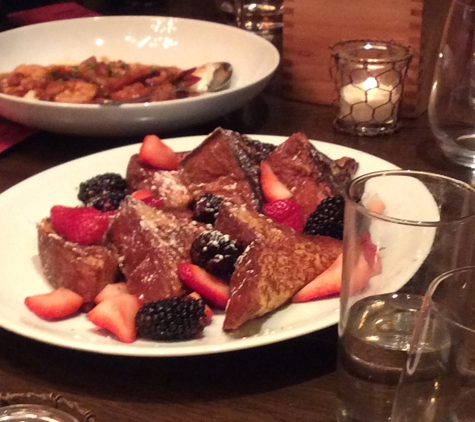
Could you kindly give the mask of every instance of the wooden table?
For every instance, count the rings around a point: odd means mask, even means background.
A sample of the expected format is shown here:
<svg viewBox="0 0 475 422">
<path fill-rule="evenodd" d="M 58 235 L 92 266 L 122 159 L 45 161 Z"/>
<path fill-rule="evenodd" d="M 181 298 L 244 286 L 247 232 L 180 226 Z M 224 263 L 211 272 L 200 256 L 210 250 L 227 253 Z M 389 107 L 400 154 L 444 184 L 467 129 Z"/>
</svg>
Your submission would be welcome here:
<svg viewBox="0 0 475 422">
<path fill-rule="evenodd" d="M 55 347 L 25 338 L 0 329 L 0 392 L 27 392 L 61 394 L 91 410 L 100 422 L 153 421 L 218 421 L 229 422 L 334 421 L 335 392 L 336 326 L 322 331 L 272 345 L 234 352 L 205 356 L 170 358 L 137 358 L 100 355 Z M 432 171 L 452 176 L 471 183 L 473 176 L 472 172 L 449 162 L 441 154 L 428 128 L 426 115 L 414 120 L 404 120 L 401 132 L 391 136 L 371 139 L 350 137 L 335 133 L 332 128 L 333 111 L 329 107 L 293 102 L 280 98 L 271 88 L 240 110 L 210 123 L 184 131 L 166 134 L 167 137 L 206 134 L 218 126 L 246 133 L 281 135 L 287 136 L 300 130 L 310 138 L 354 148 L 373 154 L 404 168 Z M 103 139 L 75 137 L 46 133 L 39 133 L 0 154 L 0 193 L 39 172 L 70 160 L 100 151 L 140 141 L 140 139 Z M 212 1 L 170 0 L 150 12 L 215 20 L 216 16 Z M 92 2 L 88 5 L 104 13 L 111 13 L 110 2 Z M 121 13 L 131 12 L 121 8 Z"/>
</svg>

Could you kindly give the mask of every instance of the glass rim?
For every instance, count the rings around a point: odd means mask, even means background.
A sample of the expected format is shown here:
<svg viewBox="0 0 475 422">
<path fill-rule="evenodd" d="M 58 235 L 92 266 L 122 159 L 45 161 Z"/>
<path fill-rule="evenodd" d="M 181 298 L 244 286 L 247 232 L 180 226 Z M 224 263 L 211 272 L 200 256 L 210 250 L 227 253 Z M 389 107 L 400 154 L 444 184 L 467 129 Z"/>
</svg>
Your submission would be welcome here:
<svg viewBox="0 0 475 422">
<path fill-rule="evenodd" d="M 465 272 L 475 272 L 475 266 L 466 266 L 447 271 L 441 274 L 432 281 L 429 286 L 427 292 L 425 296 L 425 300 L 427 300 L 427 305 L 429 312 L 433 312 L 438 315 L 446 321 L 453 325 L 471 333 L 475 335 L 475 329 L 458 322 L 440 310 L 433 298 L 434 293 L 437 291 L 437 287 L 444 281 L 450 278 L 451 276 Z"/>
<path fill-rule="evenodd" d="M 25 420 L 43 419 L 47 418 L 52 421 L 57 419 L 58 421 L 65 422 L 79 422 L 77 418 L 63 410 L 42 404 L 14 404 L 0 407 L 0 419 L 6 422 L 10 420 L 14 420 L 18 421 L 21 418 Z M 27 413 L 31 417 L 25 417 L 25 413 Z"/>
<path fill-rule="evenodd" d="M 366 181 L 377 177 L 401 175 L 408 176 L 414 176 L 421 175 L 450 182 L 452 184 L 471 192 L 475 200 L 475 188 L 463 181 L 447 176 L 431 172 L 397 169 L 393 170 L 386 170 L 367 173 L 359 176 L 351 180 L 344 192 L 345 201 L 351 202 L 352 206 L 361 213 L 382 221 L 408 226 L 423 227 L 438 227 L 450 225 L 455 223 L 466 222 L 475 219 L 475 210 L 470 214 L 449 220 L 432 220 L 428 221 L 420 220 L 412 220 L 393 217 L 380 214 L 369 210 L 359 202 L 360 198 L 358 198 L 358 203 L 350 193 L 352 188 L 363 181 Z"/>
<path fill-rule="evenodd" d="M 335 59 L 341 59 L 350 62 L 359 63 L 382 64 L 386 64 L 410 60 L 413 56 L 409 47 L 391 40 L 387 41 L 370 39 L 352 39 L 350 40 L 343 40 L 329 47 Z M 357 46 L 361 46 L 369 44 L 376 46 L 389 48 L 391 47 L 399 50 L 399 54 L 394 57 L 382 58 L 369 58 L 353 57 L 343 48 L 352 45 Z"/>
</svg>

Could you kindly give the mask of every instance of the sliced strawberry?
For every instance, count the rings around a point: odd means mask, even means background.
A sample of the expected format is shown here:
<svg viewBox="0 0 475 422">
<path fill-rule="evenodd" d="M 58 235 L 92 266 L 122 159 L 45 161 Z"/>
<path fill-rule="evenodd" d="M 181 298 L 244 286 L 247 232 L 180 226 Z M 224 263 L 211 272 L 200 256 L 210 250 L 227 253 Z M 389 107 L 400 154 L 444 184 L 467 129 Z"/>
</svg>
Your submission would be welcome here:
<svg viewBox="0 0 475 422">
<path fill-rule="evenodd" d="M 370 277 L 380 274 L 382 271 L 382 266 L 381 257 L 379 253 L 378 248 L 372 241 L 369 233 L 365 233 L 361 240 L 361 245 L 362 253 L 365 259 L 364 259 L 369 268 Z"/>
<path fill-rule="evenodd" d="M 264 196 L 267 201 L 274 201 L 280 199 L 284 199 L 292 197 L 292 193 L 290 191 L 277 177 L 273 171 L 270 165 L 267 161 L 261 161 L 260 165 L 261 175 L 261 186 Z"/>
<path fill-rule="evenodd" d="M 144 190 L 140 190 L 133 192 L 131 196 L 135 199 L 140 200 L 150 206 L 159 209 L 163 204 L 163 200 L 158 196 L 154 196 L 151 190 L 147 189 L 142 189 Z"/>
<path fill-rule="evenodd" d="M 378 197 L 376 197 L 372 199 L 366 204 L 366 209 L 371 212 L 373 212 L 377 214 L 383 214 L 383 213 L 385 209 L 385 203 Z"/>
<path fill-rule="evenodd" d="M 155 196 L 150 196 L 142 199 L 142 203 L 143 202 L 149 206 L 154 208 L 159 209 L 162 207 L 163 203 L 163 200 L 159 198 L 161 197 Z"/>
<path fill-rule="evenodd" d="M 176 170 L 179 166 L 179 159 L 177 154 L 156 135 L 148 135 L 144 137 L 139 153 L 139 158 L 150 165 L 159 168 L 167 170 Z"/>
<path fill-rule="evenodd" d="M 372 242 L 370 235 L 366 233 L 361 240 L 361 248 L 358 255 L 355 266 L 351 272 L 350 284 L 352 292 L 362 291 L 367 287 L 370 279 L 376 275 L 380 274 L 382 270 L 381 257 L 379 254 L 377 246 Z"/>
<path fill-rule="evenodd" d="M 48 293 L 35 295 L 26 297 L 24 303 L 31 311 L 41 318 L 48 320 L 55 320 L 67 317 L 78 311 L 83 304 L 84 300 L 80 295 L 64 287 L 60 287 L 57 289 Z"/>
<path fill-rule="evenodd" d="M 360 246 L 362 247 L 353 252 L 358 254 L 354 268 L 351 269 L 349 284 L 352 293 L 364 290 L 368 285 L 369 281 L 372 277 L 381 273 L 382 269 L 381 259 L 377 247 L 371 240 L 369 233 L 366 233 L 361 240 Z M 331 266 L 302 289 L 292 298 L 292 302 L 305 302 L 326 296 L 339 293 L 341 289 L 342 275 L 343 256 L 341 253 Z"/>
<path fill-rule="evenodd" d="M 69 240 L 82 245 L 91 245 L 96 243 L 102 238 L 109 225 L 109 215 L 102 213 L 94 208 L 90 207 L 77 207 L 53 206 L 50 213 L 52 224 L 55 231 L 63 235 Z"/>
<path fill-rule="evenodd" d="M 106 285 L 95 298 L 95 303 L 98 304 L 106 299 L 114 297 L 120 294 L 130 294 L 126 282 L 118 282 Z"/>
<path fill-rule="evenodd" d="M 147 197 L 152 196 L 152 191 L 149 189 L 141 189 L 143 190 L 138 190 L 133 192 L 131 195 L 134 199 L 138 200 L 142 200 Z"/>
<path fill-rule="evenodd" d="M 263 213 L 275 221 L 291 227 L 297 231 L 302 232 L 304 227 L 304 218 L 303 209 L 296 202 L 289 198 L 287 199 L 281 199 L 265 203 L 263 207 Z"/>
<path fill-rule="evenodd" d="M 135 317 L 141 305 L 138 299 L 133 295 L 124 293 L 105 299 L 92 309 L 87 315 L 88 319 L 94 324 L 99 327 L 106 329 L 116 336 L 119 340 L 125 343 L 131 343 L 135 341 L 136 337 Z"/>
<path fill-rule="evenodd" d="M 203 321 L 206 326 L 210 325 L 212 321 L 214 314 L 213 310 L 206 304 L 205 305 L 205 321 Z M 202 299 L 202 298 L 200 294 L 196 292 L 193 292 L 188 295 L 189 296 L 197 300 Z"/>
<path fill-rule="evenodd" d="M 178 265 L 178 275 L 182 282 L 192 289 L 200 294 L 206 301 L 220 309 L 224 309 L 229 299 L 229 287 L 226 282 L 210 274 L 198 266 L 190 263 L 184 263 Z"/>
<path fill-rule="evenodd" d="M 293 296 L 292 302 L 305 302 L 336 294 L 337 294 L 341 291 L 343 254 L 340 254 L 333 263 L 333 264 Z"/>
</svg>

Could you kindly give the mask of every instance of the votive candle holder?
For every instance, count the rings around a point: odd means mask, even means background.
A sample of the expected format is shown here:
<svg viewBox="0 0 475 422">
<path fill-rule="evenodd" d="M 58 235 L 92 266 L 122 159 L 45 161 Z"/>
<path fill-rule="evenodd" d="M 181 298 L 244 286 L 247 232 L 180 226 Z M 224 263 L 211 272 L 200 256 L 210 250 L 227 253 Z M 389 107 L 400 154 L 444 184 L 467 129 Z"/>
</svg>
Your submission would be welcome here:
<svg viewBox="0 0 475 422">
<path fill-rule="evenodd" d="M 412 57 L 410 48 L 392 41 L 362 40 L 350 40 L 340 42 L 330 47 L 334 63 L 331 69 L 338 93 L 338 97 L 335 103 L 336 115 L 334 122 L 334 127 L 337 131 L 352 135 L 370 137 L 394 133 L 400 128 L 399 114 L 403 98 L 404 84 Z"/>
</svg>

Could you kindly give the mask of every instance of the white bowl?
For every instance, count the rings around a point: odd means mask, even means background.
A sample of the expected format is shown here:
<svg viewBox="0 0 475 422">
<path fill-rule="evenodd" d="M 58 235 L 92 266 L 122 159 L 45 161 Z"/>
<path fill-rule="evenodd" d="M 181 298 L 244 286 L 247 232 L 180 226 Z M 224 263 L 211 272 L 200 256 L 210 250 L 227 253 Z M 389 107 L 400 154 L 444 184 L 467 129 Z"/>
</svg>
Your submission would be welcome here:
<svg viewBox="0 0 475 422">
<path fill-rule="evenodd" d="M 0 33 L 0 72 L 10 72 L 19 64 L 49 64 L 78 63 L 94 55 L 99 59 L 103 58 L 160 65 L 175 65 L 184 69 L 215 61 L 227 61 L 233 65 L 234 71 L 230 87 L 222 91 L 192 98 L 160 102 L 111 106 L 57 103 L 16 97 L 0 93 L 0 115 L 17 122 L 51 132 L 98 136 L 125 136 L 149 133 L 159 133 L 183 128 L 208 121 L 238 109 L 264 89 L 278 65 L 280 58 L 278 51 L 272 44 L 254 34 L 228 26 L 204 21 L 156 16 L 120 16 L 73 19 L 39 24 L 18 28 Z"/>
</svg>

